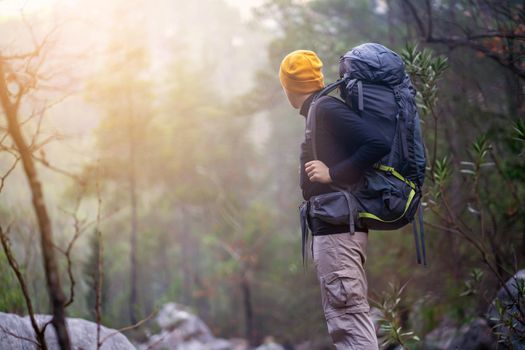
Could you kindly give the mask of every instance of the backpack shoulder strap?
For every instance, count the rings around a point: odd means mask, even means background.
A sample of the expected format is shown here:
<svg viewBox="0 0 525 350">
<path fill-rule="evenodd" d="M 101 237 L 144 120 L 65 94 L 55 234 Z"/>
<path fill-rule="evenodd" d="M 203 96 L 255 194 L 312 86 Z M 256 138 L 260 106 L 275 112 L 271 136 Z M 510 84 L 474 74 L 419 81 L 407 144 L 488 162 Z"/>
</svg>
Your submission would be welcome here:
<svg viewBox="0 0 525 350">
<path fill-rule="evenodd" d="M 309 107 L 306 123 L 305 136 L 306 140 L 310 140 L 311 142 L 314 160 L 318 159 L 317 151 L 316 138 L 316 131 L 317 121 L 316 119 L 317 107 L 322 99 L 326 98 L 329 93 L 330 93 L 342 84 L 343 80 L 340 79 L 328 85 L 322 90 L 315 94 Z"/>
<path fill-rule="evenodd" d="M 316 140 L 317 108 L 322 100 L 328 98 L 328 94 L 334 90 L 345 81 L 343 80 L 337 80 L 337 81 L 329 85 L 314 96 L 310 105 L 307 117 L 305 136 L 307 140 L 310 140 L 312 148 L 314 161 L 318 159 Z M 349 211 L 349 230 L 350 234 L 354 234 L 355 230 L 355 225 L 354 218 L 356 214 L 356 205 L 352 195 L 347 189 L 338 186 L 332 183 L 331 187 L 343 193 L 346 199 Z"/>
</svg>

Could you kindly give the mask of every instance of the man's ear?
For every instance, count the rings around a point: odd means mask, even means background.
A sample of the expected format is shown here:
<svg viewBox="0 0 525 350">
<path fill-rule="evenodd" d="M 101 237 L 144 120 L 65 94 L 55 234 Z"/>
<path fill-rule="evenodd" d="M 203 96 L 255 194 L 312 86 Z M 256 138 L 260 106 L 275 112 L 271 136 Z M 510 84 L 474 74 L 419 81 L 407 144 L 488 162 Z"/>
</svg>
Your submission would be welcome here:
<svg viewBox="0 0 525 350">
<path fill-rule="evenodd" d="M 298 94 L 290 91 L 285 88 L 283 88 L 284 91 L 287 97 L 289 102 L 293 108 L 298 109 L 300 109 L 305 100 L 307 99 L 310 94 Z"/>
</svg>

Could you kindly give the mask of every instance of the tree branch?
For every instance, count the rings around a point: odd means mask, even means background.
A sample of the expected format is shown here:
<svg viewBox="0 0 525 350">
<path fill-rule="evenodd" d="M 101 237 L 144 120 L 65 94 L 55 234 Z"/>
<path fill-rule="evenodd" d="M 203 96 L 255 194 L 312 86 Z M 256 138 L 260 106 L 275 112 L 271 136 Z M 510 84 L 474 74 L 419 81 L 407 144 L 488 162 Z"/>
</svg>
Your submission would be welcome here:
<svg viewBox="0 0 525 350">
<path fill-rule="evenodd" d="M 15 275 L 17 279 L 23 295 L 32 327 L 35 333 L 37 341 L 37 345 L 43 350 L 47 350 L 47 344 L 45 340 L 44 333 L 40 329 L 34 315 L 34 311 L 32 303 L 27 286 L 26 282 L 23 276 L 18 263 L 12 252 L 11 245 L 8 237 L 6 233 L 4 233 L 2 228 L 0 225 L 0 241 L 9 264 Z"/>
</svg>

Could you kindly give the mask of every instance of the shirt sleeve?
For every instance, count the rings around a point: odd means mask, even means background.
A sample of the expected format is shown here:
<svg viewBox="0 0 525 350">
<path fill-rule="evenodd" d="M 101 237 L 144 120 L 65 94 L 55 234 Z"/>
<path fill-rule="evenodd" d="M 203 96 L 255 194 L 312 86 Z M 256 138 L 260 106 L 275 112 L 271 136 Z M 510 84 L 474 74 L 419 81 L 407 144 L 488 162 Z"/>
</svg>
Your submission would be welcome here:
<svg viewBox="0 0 525 350">
<path fill-rule="evenodd" d="M 328 169 L 333 182 L 350 184 L 356 182 L 364 171 L 380 160 L 391 151 L 391 141 L 379 128 L 375 127 L 371 121 L 367 121 L 354 111 L 344 104 L 338 101 L 334 101 L 325 107 L 321 105 L 319 107 L 320 112 L 319 115 L 326 120 L 327 125 L 332 131 L 338 142 L 344 147 L 351 147 L 353 151 L 351 156 L 333 166 Z"/>
<path fill-rule="evenodd" d="M 311 150 L 311 146 L 305 142 L 301 144 L 300 167 L 300 186 L 302 190 L 303 198 L 306 200 L 312 196 L 316 194 L 329 192 L 332 189 L 327 184 L 323 184 L 318 182 L 311 182 L 308 177 L 306 173 L 304 165 L 308 162 L 313 160 L 313 156 Z"/>
</svg>

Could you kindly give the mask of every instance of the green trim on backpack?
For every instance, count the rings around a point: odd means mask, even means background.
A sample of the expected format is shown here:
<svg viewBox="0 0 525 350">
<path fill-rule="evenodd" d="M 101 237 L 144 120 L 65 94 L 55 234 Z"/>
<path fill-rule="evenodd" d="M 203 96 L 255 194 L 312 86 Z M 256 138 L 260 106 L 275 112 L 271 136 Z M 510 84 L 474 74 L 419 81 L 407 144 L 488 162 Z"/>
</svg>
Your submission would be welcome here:
<svg viewBox="0 0 525 350">
<path fill-rule="evenodd" d="M 380 164 L 382 165 L 375 166 L 376 169 L 381 170 L 385 172 L 390 173 L 400 180 L 405 182 L 406 183 L 414 190 L 416 189 L 416 184 L 411 181 L 405 178 L 398 172 L 392 167 L 384 165 Z"/>
<path fill-rule="evenodd" d="M 371 213 L 365 212 L 360 212 L 358 215 L 359 218 L 365 218 L 377 220 L 381 222 L 388 223 L 395 222 L 404 217 L 407 211 L 411 204 L 416 192 L 415 191 L 414 189 L 411 189 L 405 208 L 401 216 L 393 220 L 384 220 L 375 215 Z"/>
<path fill-rule="evenodd" d="M 400 219 L 404 217 L 411 204 L 414 197 L 416 193 L 417 186 L 411 181 L 405 178 L 398 172 L 392 167 L 380 164 L 374 166 L 375 169 L 383 171 L 383 172 L 391 174 L 400 180 L 408 184 L 411 188 L 410 194 L 409 194 L 405 208 L 402 214 L 397 218 L 393 220 L 384 220 L 380 218 L 376 215 L 368 212 L 360 212 L 358 215 L 359 218 L 364 218 L 377 220 L 384 223 L 388 223 L 395 222 Z"/>
</svg>

